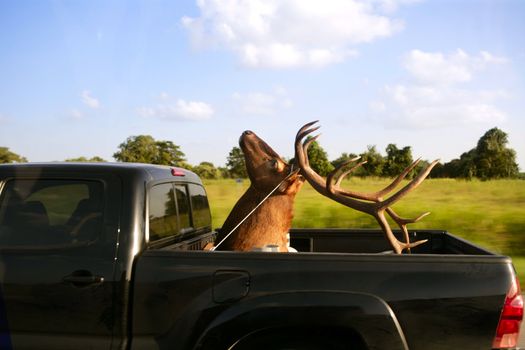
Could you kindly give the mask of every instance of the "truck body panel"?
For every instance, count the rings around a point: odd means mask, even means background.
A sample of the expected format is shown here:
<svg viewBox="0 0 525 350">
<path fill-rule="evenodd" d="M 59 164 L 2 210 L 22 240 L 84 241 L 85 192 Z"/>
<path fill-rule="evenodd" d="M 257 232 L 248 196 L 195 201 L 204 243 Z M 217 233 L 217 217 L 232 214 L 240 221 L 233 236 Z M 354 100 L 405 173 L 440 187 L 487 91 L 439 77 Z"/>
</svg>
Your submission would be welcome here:
<svg viewBox="0 0 525 350">
<path fill-rule="evenodd" d="M 299 299 L 306 295 L 315 294 L 319 304 L 328 301 L 334 303 L 332 313 L 348 320 L 357 317 L 375 319 L 371 307 L 352 311 L 354 316 L 350 317 L 344 299 L 350 306 L 355 295 L 366 295 L 381 301 L 392 310 L 392 323 L 399 322 L 401 331 L 395 334 L 385 330 L 385 334 L 391 334 L 390 343 L 406 337 L 409 349 L 489 348 L 500 316 L 500 309 L 512 277 L 512 267 L 510 259 L 500 256 L 425 254 L 401 255 L 379 254 L 309 253 L 243 253 L 231 252 L 217 253 L 153 250 L 146 252 L 138 258 L 134 279 L 134 334 L 158 340 L 162 349 L 161 339 L 180 340 L 194 339 L 204 333 L 211 322 L 218 322 L 239 307 L 250 311 L 256 305 L 270 305 L 286 315 L 286 310 L 295 308 L 288 298 L 278 297 L 284 295 L 294 295 Z M 308 316 L 298 318 L 302 323 L 293 325 L 288 317 L 262 322 L 268 327 L 298 326 L 313 323 L 330 324 L 329 320 L 314 311 L 316 303 L 312 303 Z M 325 233 L 333 236 L 329 239 L 338 246 L 356 236 L 358 241 L 366 234 L 373 243 L 380 232 L 368 231 L 339 230 Z M 305 234 L 299 229 L 292 233 L 303 239 L 307 237 L 315 242 L 315 236 L 323 238 L 324 229 Z M 225 288 L 217 285 L 216 274 L 222 271 L 232 272 Z M 223 294 L 221 303 L 214 301 L 214 294 L 219 287 L 232 293 L 230 301 Z M 252 310 L 249 314 L 252 320 L 235 323 L 244 327 L 253 322 L 253 331 L 257 331 L 258 317 Z M 433 232 L 437 236 L 445 236 L 450 242 L 455 238 L 444 232 Z M 370 346 L 375 337 L 369 337 L 364 340 Z M 347 321 L 347 328 L 356 329 L 352 322 Z M 193 326 L 186 324 L 190 319 L 195 321 Z M 458 328 L 462 332 L 452 332 Z"/>
</svg>

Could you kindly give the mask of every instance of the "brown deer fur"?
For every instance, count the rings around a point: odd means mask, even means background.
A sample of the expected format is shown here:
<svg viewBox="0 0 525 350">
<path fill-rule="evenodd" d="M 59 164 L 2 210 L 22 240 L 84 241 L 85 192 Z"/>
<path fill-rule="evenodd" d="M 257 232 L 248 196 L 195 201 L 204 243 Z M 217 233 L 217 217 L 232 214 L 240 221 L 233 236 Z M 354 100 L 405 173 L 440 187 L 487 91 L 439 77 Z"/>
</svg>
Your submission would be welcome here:
<svg viewBox="0 0 525 350">
<path fill-rule="evenodd" d="M 217 248 L 217 250 L 234 250 L 247 251 L 270 244 L 275 244 L 279 246 L 279 251 L 287 252 L 287 239 L 286 235 L 290 229 L 293 216 L 293 204 L 296 194 L 302 186 L 304 180 L 301 175 L 295 174 L 288 179 Z M 240 137 L 239 144 L 244 153 L 248 175 L 251 182 L 250 186 L 235 205 L 225 221 L 214 243 L 217 244 L 284 179 L 291 173 L 291 166 L 282 160 L 278 154 L 254 133 L 246 130 Z"/>
</svg>

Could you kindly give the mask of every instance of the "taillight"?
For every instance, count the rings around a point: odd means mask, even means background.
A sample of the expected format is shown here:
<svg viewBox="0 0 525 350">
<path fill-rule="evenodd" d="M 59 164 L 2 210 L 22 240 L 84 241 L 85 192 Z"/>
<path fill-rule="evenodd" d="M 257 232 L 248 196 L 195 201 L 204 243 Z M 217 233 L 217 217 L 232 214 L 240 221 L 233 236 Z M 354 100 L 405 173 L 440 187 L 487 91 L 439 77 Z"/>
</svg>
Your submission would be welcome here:
<svg viewBox="0 0 525 350">
<path fill-rule="evenodd" d="M 521 323 L 523 318 L 523 298 L 520 289 L 519 282 L 516 278 L 511 284 L 505 300 L 503 308 L 493 343 L 492 348 L 498 349 L 515 348 L 517 345 Z"/>
</svg>

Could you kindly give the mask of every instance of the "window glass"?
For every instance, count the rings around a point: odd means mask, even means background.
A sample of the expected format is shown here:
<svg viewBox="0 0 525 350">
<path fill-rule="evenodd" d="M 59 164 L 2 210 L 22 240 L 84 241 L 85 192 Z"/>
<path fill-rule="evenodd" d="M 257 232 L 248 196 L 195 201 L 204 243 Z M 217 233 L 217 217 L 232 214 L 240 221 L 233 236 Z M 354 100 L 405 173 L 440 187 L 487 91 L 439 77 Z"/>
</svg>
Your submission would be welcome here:
<svg viewBox="0 0 525 350">
<path fill-rule="evenodd" d="M 168 237 L 177 235 L 179 231 L 178 229 L 177 216 L 177 210 L 174 198 L 174 192 L 172 184 L 161 184 L 151 188 L 149 196 L 149 237 L 150 241 L 153 241 Z"/>
<path fill-rule="evenodd" d="M 187 189 L 185 185 L 175 185 L 176 195 L 177 202 L 178 206 L 179 217 L 181 230 L 184 231 L 184 230 L 192 227 L 190 219 L 190 209 L 189 200 L 187 192 Z"/>
<path fill-rule="evenodd" d="M 195 228 L 199 228 L 211 226 L 211 222 L 210 211 L 206 193 L 203 187 L 195 184 L 190 184 L 191 203 L 192 207 L 194 226 Z"/>
<path fill-rule="evenodd" d="M 103 184 L 96 181 L 56 180 L 11 180 L 6 183 L 0 198 L 0 246 L 39 246 L 65 244 L 92 240 L 97 238 L 102 231 L 103 217 Z"/>
</svg>

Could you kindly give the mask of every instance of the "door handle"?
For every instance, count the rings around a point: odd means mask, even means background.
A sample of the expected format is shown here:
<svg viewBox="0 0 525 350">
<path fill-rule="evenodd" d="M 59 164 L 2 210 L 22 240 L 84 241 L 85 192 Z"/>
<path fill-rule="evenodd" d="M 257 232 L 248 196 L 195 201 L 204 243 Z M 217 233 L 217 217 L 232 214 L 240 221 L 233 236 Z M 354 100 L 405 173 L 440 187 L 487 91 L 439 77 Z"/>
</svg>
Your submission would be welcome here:
<svg viewBox="0 0 525 350">
<path fill-rule="evenodd" d="M 104 277 L 100 276 L 93 275 L 90 271 L 84 270 L 78 270 L 62 278 L 63 282 L 70 283 L 78 287 L 82 287 L 95 284 L 99 284 L 104 282 Z"/>
</svg>

